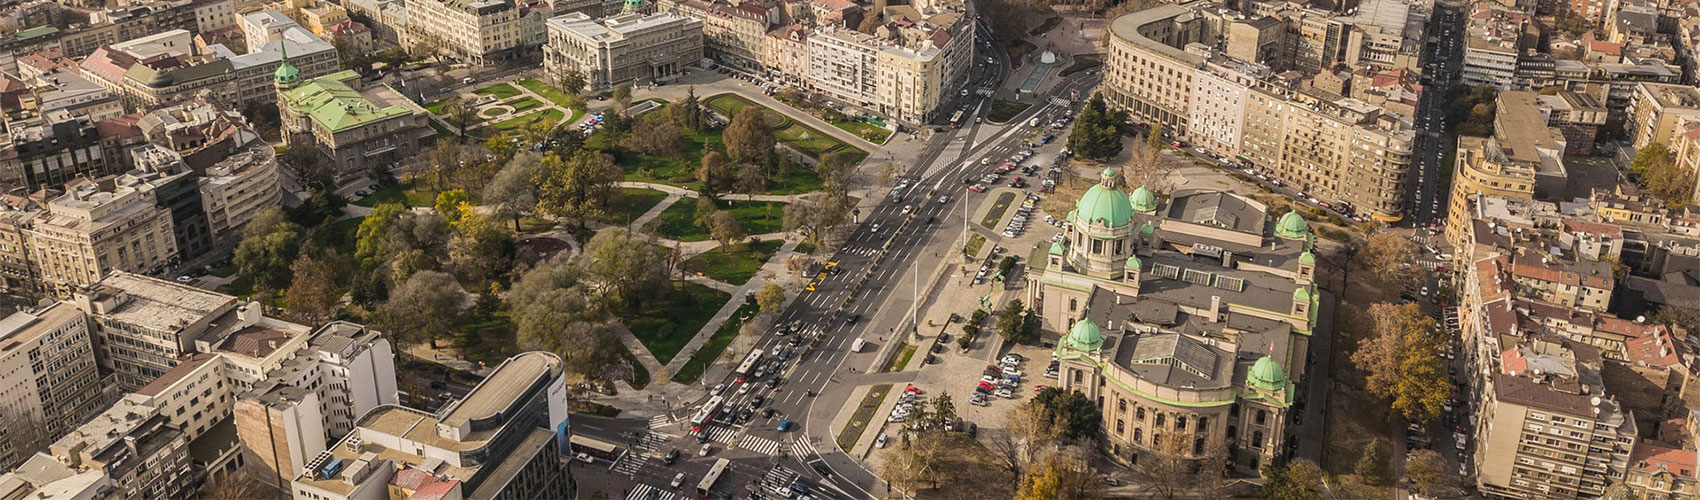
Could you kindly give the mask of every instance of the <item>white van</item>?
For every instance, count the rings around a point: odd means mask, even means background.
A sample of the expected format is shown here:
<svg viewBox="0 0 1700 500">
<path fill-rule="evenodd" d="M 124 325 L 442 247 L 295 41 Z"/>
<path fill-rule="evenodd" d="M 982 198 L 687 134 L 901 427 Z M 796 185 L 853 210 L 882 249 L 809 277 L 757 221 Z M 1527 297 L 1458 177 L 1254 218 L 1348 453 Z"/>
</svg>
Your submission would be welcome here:
<svg viewBox="0 0 1700 500">
<path fill-rule="evenodd" d="M 861 348 L 867 343 L 863 338 L 857 337 L 853 342 L 850 348 L 850 352 L 860 352 Z"/>
</svg>

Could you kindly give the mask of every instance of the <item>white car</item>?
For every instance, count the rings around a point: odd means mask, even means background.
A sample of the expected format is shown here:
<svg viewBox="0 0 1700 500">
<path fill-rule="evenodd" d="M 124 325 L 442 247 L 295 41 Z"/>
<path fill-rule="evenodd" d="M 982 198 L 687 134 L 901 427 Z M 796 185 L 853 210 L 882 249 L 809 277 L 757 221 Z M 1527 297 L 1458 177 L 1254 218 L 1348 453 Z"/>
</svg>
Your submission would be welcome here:
<svg viewBox="0 0 1700 500">
<path fill-rule="evenodd" d="M 685 474 L 681 472 L 682 473 L 677 473 L 670 483 L 671 487 L 678 488 L 682 486 L 685 480 Z"/>
<path fill-rule="evenodd" d="M 999 389 L 992 394 L 1000 398 L 1013 399 L 1014 397 L 1013 392 L 1008 389 Z"/>
<path fill-rule="evenodd" d="M 747 383 L 741 385 L 738 391 L 738 394 L 744 394 L 748 393 L 751 389 L 752 385 Z"/>
<path fill-rule="evenodd" d="M 714 386 L 711 390 L 711 394 L 717 396 L 718 396 L 724 393 L 727 387 L 725 383 L 721 383 Z"/>
<path fill-rule="evenodd" d="M 575 459 L 585 463 L 593 463 L 594 459 L 589 455 L 585 453 L 579 453 L 575 455 Z"/>
</svg>

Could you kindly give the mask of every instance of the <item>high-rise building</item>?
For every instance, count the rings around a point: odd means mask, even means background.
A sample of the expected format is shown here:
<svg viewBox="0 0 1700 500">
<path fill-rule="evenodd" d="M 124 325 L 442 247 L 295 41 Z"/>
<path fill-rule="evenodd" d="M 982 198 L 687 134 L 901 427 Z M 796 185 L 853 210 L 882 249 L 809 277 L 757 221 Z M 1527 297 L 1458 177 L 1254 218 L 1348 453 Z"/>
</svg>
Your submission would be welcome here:
<svg viewBox="0 0 1700 500">
<path fill-rule="evenodd" d="M 35 312 L 17 312 L 0 321 L 0 421 L 0 467 L 9 470 L 47 446 L 51 441 L 100 411 L 103 393 L 96 367 L 88 320 L 73 307 L 60 303 Z"/>
</svg>

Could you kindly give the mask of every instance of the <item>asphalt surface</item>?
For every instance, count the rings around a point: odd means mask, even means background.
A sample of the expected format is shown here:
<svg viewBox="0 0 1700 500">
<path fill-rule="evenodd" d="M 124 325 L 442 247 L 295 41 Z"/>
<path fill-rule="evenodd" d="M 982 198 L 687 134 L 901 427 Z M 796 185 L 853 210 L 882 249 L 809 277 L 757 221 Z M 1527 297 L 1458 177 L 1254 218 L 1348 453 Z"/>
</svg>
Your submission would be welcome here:
<svg viewBox="0 0 1700 500">
<path fill-rule="evenodd" d="M 1444 173 L 1449 171 L 1443 163 L 1457 145 L 1447 137 L 1445 118 L 1445 98 L 1447 91 L 1457 84 L 1461 70 L 1464 10 L 1462 5 L 1444 1 L 1437 2 L 1427 30 L 1434 43 L 1425 43 L 1425 85 L 1415 118 L 1418 137 L 1415 151 L 1414 174 L 1411 181 L 1412 194 L 1408 211 L 1408 219 L 1413 227 L 1433 227 L 1444 223 L 1448 199 L 1440 188 L 1447 183 Z"/>
</svg>

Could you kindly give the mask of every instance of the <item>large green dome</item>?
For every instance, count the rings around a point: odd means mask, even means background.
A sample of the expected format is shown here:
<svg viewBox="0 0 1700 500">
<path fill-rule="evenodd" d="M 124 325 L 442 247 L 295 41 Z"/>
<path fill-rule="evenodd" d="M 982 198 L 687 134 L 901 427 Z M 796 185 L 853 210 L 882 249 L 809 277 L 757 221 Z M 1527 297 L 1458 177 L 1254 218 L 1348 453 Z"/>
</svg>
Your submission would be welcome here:
<svg viewBox="0 0 1700 500">
<path fill-rule="evenodd" d="M 1156 203 L 1155 194 L 1143 185 L 1134 190 L 1130 197 L 1132 208 L 1136 212 L 1149 214 L 1155 212 L 1156 208 Z"/>
<path fill-rule="evenodd" d="M 1306 239 L 1308 235 L 1308 226 L 1301 215 L 1294 211 L 1290 211 L 1279 218 L 1277 223 L 1276 234 L 1280 237 L 1287 239 Z"/>
<path fill-rule="evenodd" d="M 1094 351 L 1100 348 L 1103 343 L 1102 333 L 1099 327 L 1089 319 L 1082 318 L 1071 329 L 1068 340 L 1071 347 L 1078 350 L 1089 351 Z"/>
<path fill-rule="evenodd" d="M 1281 365 L 1270 356 L 1264 356 L 1254 363 L 1247 376 L 1247 384 L 1253 388 L 1272 391 L 1284 389 L 1287 383 L 1284 370 Z"/>
<path fill-rule="evenodd" d="M 287 54 L 287 41 L 280 41 L 280 47 L 282 52 L 280 65 L 274 73 L 275 83 L 283 85 L 293 84 L 300 80 L 300 70 L 290 63 Z"/>
<path fill-rule="evenodd" d="M 1078 219 L 1093 224 L 1107 225 L 1112 228 L 1118 228 L 1130 224 L 1132 220 L 1133 208 L 1127 195 L 1115 186 L 1116 174 L 1112 169 L 1106 168 L 1101 175 L 1101 183 L 1090 188 L 1077 202 L 1076 211 Z"/>
</svg>

